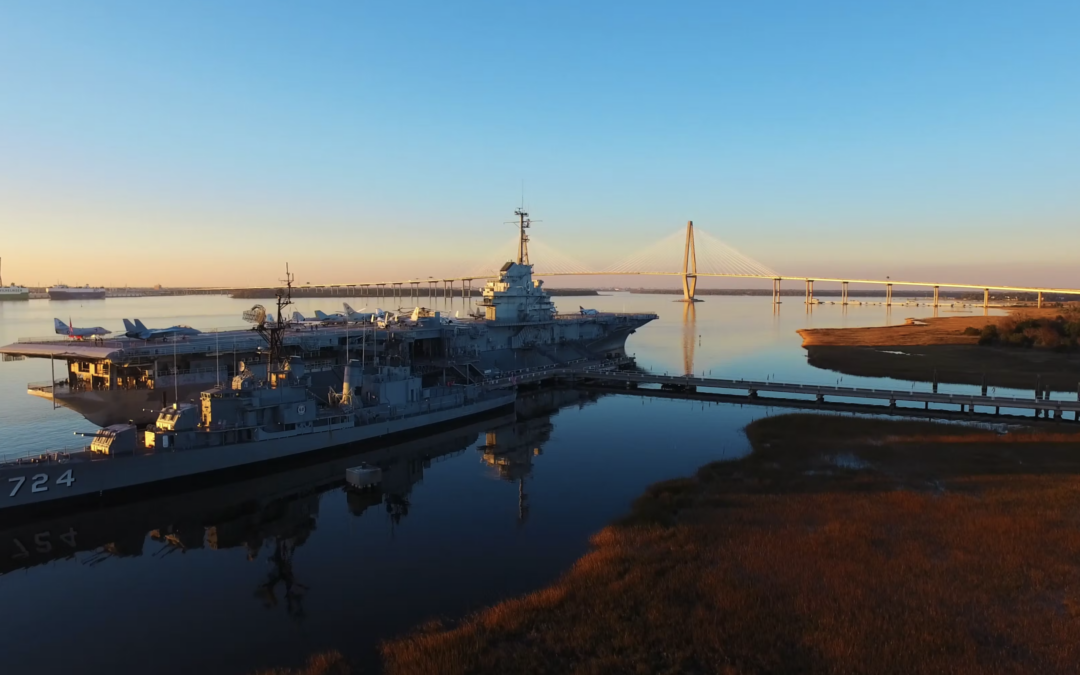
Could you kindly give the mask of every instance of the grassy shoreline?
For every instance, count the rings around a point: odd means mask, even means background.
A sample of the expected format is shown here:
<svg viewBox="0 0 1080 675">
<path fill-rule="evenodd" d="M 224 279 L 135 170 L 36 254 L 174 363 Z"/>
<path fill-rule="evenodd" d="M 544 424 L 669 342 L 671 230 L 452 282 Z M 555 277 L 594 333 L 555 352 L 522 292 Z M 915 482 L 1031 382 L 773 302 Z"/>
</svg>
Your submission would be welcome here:
<svg viewBox="0 0 1080 675">
<path fill-rule="evenodd" d="M 1066 673 L 1080 660 L 1080 479 L 1080 436 L 1073 434 L 1001 434 L 952 425 L 789 414 L 759 421 L 746 429 L 755 449 L 747 459 L 704 466 L 694 477 L 657 484 L 636 501 L 628 517 L 595 535 L 592 550 L 552 587 L 500 604 L 452 626 L 434 624 L 383 647 L 388 673 L 625 672 L 672 673 L 857 672 Z"/>
<path fill-rule="evenodd" d="M 802 414 L 764 418 L 746 428 L 754 452 L 741 460 L 705 465 L 691 477 L 654 484 L 635 502 L 627 516 L 593 536 L 591 550 L 554 584 L 522 597 L 508 600 L 452 624 L 433 622 L 382 646 L 386 672 L 395 675 L 442 673 L 911 673 L 1073 673 L 1080 652 L 1080 433 L 1015 429 L 1007 433 L 953 424 Z M 350 671 L 307 669 L 305 675 L 341 675 Z"/>
<path fill-rule="evenodd" d="M 979 345 L 979 332 L 987 325 L 999 327 L 1016 322 L 1018 318 L 1053 319 L 1066 310 L 1059 308 L 1041 309 L 1017 308 L 1007 316 L 988 317 L 984 316 L 947 317 L 923 319 L 926 325 L 904 325 L 884 327 L 799 330 L 810 365 L 846 375 L 891 378 L 909 381 L 976 385 L 1032 390 L 1045 387 L 1055 391 L 1080 391 L 1080 352 L 1048 349 Z"/>
<path fill-rule="evenodd" d="M 930 317 L 917 319 L 924 325 L 899 324 L 888 326 L 841 328 L 800 329 L 796 331 L 803 339 L 803 347 L 818 346 L 875 347 L 947 345 L 978 345 L 978 335 L 965 334 L 967 328 L 981 329 L 988 324 L 998 325 L 1014 317 L 1051 318 L 1059 316 L 1066 310 L 1062 308 L 1045 308 L 1017 307 L 1008 309 L 1008 314 L 1003 316 L 988 316 L 980 314 L 970 314 L 962 316 Z"/>
</svg>

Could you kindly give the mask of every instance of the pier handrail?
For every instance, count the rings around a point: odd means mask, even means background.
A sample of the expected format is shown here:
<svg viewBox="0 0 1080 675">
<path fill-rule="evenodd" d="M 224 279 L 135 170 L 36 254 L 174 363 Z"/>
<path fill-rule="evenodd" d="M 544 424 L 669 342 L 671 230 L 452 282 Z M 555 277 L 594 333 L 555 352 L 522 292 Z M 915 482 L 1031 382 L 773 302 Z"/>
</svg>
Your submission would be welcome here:
<svg viewBox="0 0 1080 675">
<path fill-rule="evenodd" d="M 621 371 L 617 373 L 597 373 L 590 375 L 595 379 L 649 382 L 666 382 L 693 386 L 706 389 L 727 389 L 813 395 L 818 394 L 844 398 L 864 398 L 951 403 L 956 404 L 1010 407 L 1034 409 L 1080 410 L 1080 400 L 1074 401 L 1048 398 L 1044 399 L 1013 396 L 924 391 L 920 390 L 882 389 L 871 387 L 849 387 L 825 384 L 809 384 L 708 377 L 657 375 L 649 373 Z"/>
</svg>

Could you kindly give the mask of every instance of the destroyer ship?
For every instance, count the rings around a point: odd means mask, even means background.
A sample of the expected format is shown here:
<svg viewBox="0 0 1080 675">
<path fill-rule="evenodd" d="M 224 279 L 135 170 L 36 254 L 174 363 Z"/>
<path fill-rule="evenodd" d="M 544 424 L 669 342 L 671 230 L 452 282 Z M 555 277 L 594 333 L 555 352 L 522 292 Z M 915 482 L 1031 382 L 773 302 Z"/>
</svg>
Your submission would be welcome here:
<svg viewBox="0 0 1080 675">
<path fill-rule="evenodd" d="M 343 321 L 320 325 L 286 324 L 282 339 L 282 358 L 301 356 L 316 393 L 341 387 L 349 355 L 361 355 L 361 365 L 398 366 L 424 378 L 448 378 L 472 384 L 518 372 L 624 356 L 627 337 L 658 316 L 652 313 L 558 312 L 541 279 L 535 279 L 528 255 L 528 213 L 518 210 L 519 240 L 517 253 L 484 288 L 477 316 L 450 319 L 417 307 L 409 317 L 380 318 L 369 315 L 352 322 L 347 311 Z M 146 340 L 135 338 L 76 340 L 61 338 L 26 338 L 0 349 L 5 358 L 50 359 L 53 375 L 49 381 L 28 384 L 28 393 L 74 410 L 98 426 L 128 423 L 151 424 L 160 408 L 197 397 L 203 390 L 236 377 L 242 365 L 248 371 L 264 374 L 267 367 L 265 342 L 251 330 L 234 330 Z"/>
</svg>

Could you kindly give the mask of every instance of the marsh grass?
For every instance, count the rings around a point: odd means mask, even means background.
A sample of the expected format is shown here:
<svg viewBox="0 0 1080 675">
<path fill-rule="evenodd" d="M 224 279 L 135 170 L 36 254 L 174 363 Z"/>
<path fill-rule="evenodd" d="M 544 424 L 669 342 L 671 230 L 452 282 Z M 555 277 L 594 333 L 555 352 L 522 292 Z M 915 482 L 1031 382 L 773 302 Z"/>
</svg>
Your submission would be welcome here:
<svg viewBox="0 0 1080 675">
<path fill-rule="evenodd" d="M 744 460 L 707 465 L 692 477 L 652 485 L 633 505 L 627 518 L 593 536 L 592 550 L 553 586 L 497 605 L 453 625 L 434 623 L 382 647 L 387 669 L 394 674 L 435 673 L 1075 673 L 1080 658 L 1080 434 L 1003 434 L 949 425 L 790 414 L 761 420 L 746 429 L 755 451 Z M 843 469 L 830 459 L 841 452 L 860 458 L 862 469 Z"/>
</svg>

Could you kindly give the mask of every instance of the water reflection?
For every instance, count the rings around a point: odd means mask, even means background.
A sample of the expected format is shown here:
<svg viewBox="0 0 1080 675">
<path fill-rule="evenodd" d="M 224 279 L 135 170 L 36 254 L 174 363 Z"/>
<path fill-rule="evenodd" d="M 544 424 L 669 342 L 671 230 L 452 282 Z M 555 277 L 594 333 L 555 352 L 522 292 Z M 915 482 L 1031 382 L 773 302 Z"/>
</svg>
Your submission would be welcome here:
<svg viewBox="0 0 1080 675">
<path fill-rule="evenodd" d="M 528 518 L 529 510 L 526 480 L 532 472 L 534 458 L 543 455 L 543 445 L 550 440 L 554 427 L 552 416 L 561 408 L 571 406 L 582 407 L 597 400 L 598 394 L 571 390 L 548 390 L 534 393 L 520 401 L 518 405 L 519 417 L 514 421 L 486 431 L 484 443 L 476 449 L 481 453 L 483 462 L 494 469 L 495 475 L 502 480 L 518 483 L 518 526 L 523 525 Z"/>
<path fill-rule="evenodd" d="M 682 330 L 682 340 L 683 374 L 687 376 L 694 376 L 694 359 L 695 341 L 700 339 L 697 333 L 696 326 L 696 312 L 695 303 L 686 301 L 683 305 Z"/>
<path fill-rule="evenodd" d="M 278 604 L 277 587 L 283 587 L 286 607 L 290 613 L 301 611 L 297 595 L 307 588 L 296 581 L 292 566 L 293 551 L 305 544 L 317 526 L 321 499 L 327 491 L 342 487 L 345 469 L 364 461 L 382 468 L 384 479 L 380 490 L 348 495 L 348 511 L 358 517 L 368 508 L 382 503 L 395 524 L 408 514 L 408 495 L 430 463 L 462 452 L 493 425 L 500 426 L 515 421 L 514 415 L 504 415 L 488 421 L 361 453 L 344 451 L 332 459 L 257 478 L 222 484 L 150 500 L 37 519 L 28 524 L 12 518 L 0 523 L 0 575 L 60 560 L 74 560 L 93 567 L 111 558 L 142 557 L 151 544 L 150 558 L 162 558 L 206 548 L 218 552 L 238 548 L 244 550 L 248 561 L 256 561 L 264 554 L 269 567 L 267 579 L 258 589 L 269 607 Z"/>
<path fill-rule="evenodd" d="M 242 550 L 248 562 L 264 561 L 268 570 L 253 592 L 267 609 L 281 608 L 296 621 L 306 616 L 303 601 L 312 581 L 302 581 L 294 562 L 296 551 L 305 545 L 317 528 L 324 496 L 332 490 L 343 490 L 345 468 L 364 462 L 377 466 L 384 472 L 380 488 L 361 492 L 347 491 L 344 503 L 349 515 L 359 517 L 382 504 L 393 529 L 409 515 L 411 493 L 431 466 L 462 454 L 473 444 L 501 479 L 518 483 L 518 523 L 526 521 L 528 510 L 525 482 L 554 429 L 551 418 L 561 407 L 594 403 L 600 395 L 566 390 L 535 392 L 520 399 L 515 412 L 408 441 L 359 452 L 344 449 L 333 456 L 285 471 L 241 481 L 229 482 L 158 498 L 35 519 L 30 522 L 12 518 L 0 522 L 0 575 L 66 560 L 93 568 L 110 559 L 140 558 L 162 559 L 204 549 L 212 551 Z"/>
</svg>

